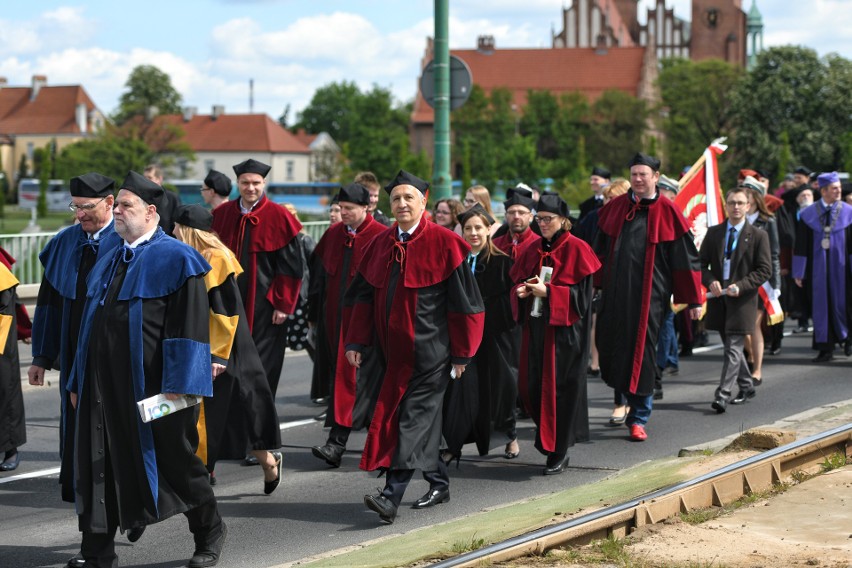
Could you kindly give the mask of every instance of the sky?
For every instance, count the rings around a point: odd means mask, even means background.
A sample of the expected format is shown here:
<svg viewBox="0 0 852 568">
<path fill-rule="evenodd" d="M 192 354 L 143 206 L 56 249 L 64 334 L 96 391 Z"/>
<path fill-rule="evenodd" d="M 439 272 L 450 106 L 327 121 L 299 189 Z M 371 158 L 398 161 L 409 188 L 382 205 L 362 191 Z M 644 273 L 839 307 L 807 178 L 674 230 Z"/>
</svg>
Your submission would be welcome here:
<svg viewBox="0 0 852 568">
<path fill-rule="evenodd" d="M 261 112 L 277 119 L 290 104 L 289 125 L 309 102 L 316 89 L 334 82 L 353 81 L 364 91 L 375 85 L 391 90 L 399 103 L 413 100 L 426 39 L 434 33 L 433 0 L 151 0 L 133 3 L 113 0 L 40 0 L 18 3 L 0 17 L 0 77 L 6 77 L 8 86 L 29 86 L 34 74 L 47 75 L 48 85 L 82 85 L 99 108 L 108 115 L 115 111 L 131 70 L 141 64 L 153 65 L 169 75 L 185 106 L 195 106 L 201 114 L 209 114 L 213 105 L 225 105 L 225 113 Z M 550 47 L 552 31 L 561 31 L 561 9 L 569 0 L 450 0 L 450 48 L 475 49 L 478 35 L 494 35 L 497 48 Z M 756 0 L 764 20 L 764 47 L 791 44 L 809 46 L 822 55 L 834 52 L 852 60 L 852 0 Z M 667 0 L 667 4 L 680 18 L 691 19 L 689 0 Z M 639 21 L 643 24 L 647 7 L 656 0 L 640 0 Z M 254 80 L 253 108 L 249 102 L 249 80 Z M 741 1 L 747 12 L 753 0 Z"/>
</svg>

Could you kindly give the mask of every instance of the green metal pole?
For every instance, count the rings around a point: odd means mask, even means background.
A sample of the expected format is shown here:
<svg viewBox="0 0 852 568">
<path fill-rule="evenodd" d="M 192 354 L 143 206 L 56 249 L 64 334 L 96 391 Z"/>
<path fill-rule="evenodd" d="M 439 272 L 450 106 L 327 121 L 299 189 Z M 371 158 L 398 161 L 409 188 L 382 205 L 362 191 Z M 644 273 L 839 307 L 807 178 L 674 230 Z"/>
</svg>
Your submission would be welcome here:
<svg viewBox="0 0 852 568">
<path fill-rule="evenodd" d="M 434 151 L 432 196 L 434 200 L 449 198 L 451 194 L 450 147 L 450 67 L 448 39 L 448 30 L 449 0 L 435 0 L 434 75 Z"/>
</svg>

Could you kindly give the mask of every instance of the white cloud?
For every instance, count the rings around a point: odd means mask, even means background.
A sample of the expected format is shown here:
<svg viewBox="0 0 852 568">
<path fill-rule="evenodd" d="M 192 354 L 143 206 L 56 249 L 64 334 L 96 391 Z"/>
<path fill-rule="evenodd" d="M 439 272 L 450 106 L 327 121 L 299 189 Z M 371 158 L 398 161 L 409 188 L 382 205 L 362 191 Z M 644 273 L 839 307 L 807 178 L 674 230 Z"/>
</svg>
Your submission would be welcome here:
<svg viewBox="0 0 852 568">
<path fill-rule="evenodd" d="M 30 21 L 0 20 L 0 28 L 3 32 L 0 36 L 0 52 L 7 54 L 31 55 L 64 48 L 83 45 L 91 36 L 95 28 L 94 22 L 85 18 L 83 14 L 84 8 L 61 7 L 55 10 L 45 12 L 37 19 Z"/>
</svg>

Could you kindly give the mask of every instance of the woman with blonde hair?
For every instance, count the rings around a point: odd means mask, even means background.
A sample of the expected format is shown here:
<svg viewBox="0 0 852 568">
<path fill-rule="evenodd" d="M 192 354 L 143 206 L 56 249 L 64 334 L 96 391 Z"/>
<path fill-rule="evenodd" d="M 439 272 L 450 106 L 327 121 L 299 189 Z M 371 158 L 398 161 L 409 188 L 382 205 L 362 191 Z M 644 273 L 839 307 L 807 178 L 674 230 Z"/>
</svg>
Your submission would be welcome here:
<svg viewBox="0 0 852 568">
<path fill-rule="evenodd" d="M 494 218 L 494 214 L 491 204 L 491 197 L 489 189 L 482 185 L 474 185 L 468 189 L 462 204 L 464 212 L 470 209 L 478 203 L 485 211 L 488 215 Z M 495 223 L 491 226 L 490 234 L 492 238 L 500 227 L 500 223 Z M 456 232 L 463 236 L 460 225 L 456 225 Z"/>
<path fill-rule="evenodd" d="M 243 459 L 248 444 L 251 453 L 263 468 L 265 494 L 270 494 L 280 485 L 282 469 L 281 453 L 268 451 L 281 447 L 279 423 L 274 401 L 260 358 L 250 333 L 236 279 L 242 269 L 237 259 L 212 231 L 212 213 L 198 205 L 181 206 L 177 211 L 174 232 L 176 238 L 197 250 L 212 267 L 205 277 L 210 307 L 210 339 L 214 381 L 214 396 L 204 399 L 198 420 L 199 442 L 197 453 L 206 464 L 211 476 L 211 484 L 215 484 L 214 466 L 218 459 Z"/>
</svg>

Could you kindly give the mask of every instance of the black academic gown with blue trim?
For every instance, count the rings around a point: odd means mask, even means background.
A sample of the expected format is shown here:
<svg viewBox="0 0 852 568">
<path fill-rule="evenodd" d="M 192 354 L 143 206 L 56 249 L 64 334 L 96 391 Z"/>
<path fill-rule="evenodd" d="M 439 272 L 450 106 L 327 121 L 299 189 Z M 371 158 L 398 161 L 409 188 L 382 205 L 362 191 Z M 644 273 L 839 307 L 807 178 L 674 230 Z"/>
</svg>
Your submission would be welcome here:
<svg viewBox="0 0 852 568">
<path fill-rule="evenodd" d="M 46 369 L 59 367 L 60 417 L 60 453 L 61 465 L 59 479 L 63 501 L 74 502 L 73 475 L 73 452 L 75 410 L 69 403 L 68 394 L 65 389 L 75 354 L 86 296 L 86 281 L 89 273 L 98 259 L 109 256 L 122 241 L 114 230 L 114 221 L 110 221 L 100 232 L 97 240 L 90 240 L 80 225 L 74 225 L 63 230 L 51 239 L 39 255 L 39 259 L 44 267 L 44 273 L 37 300 L 33 322 L 32 339 L 33 364 Z"/>
<path fill-rule="evenodd" d="M 194 249 L 167 236 L 159 227 L 152 238 L 133 249 L 121 245 L 113 254 L 98 261 L 89 276 L 87 296 L 76 359 L 66 390 L 78 394 L 75 448 L 75 489 L 80 531 L 103 533 L 116 524 L 123 530 L 150 524 L 197 507 L 214 498 L 203 462 L 194 454 L 199 440 L 196 428 L 197 406 L 143 424 L 135 402 L 162 392 L 212 396 L 211 354 L 209 340 L 209 304 L 203 276 L 211 267 Z"/>
</svg>

